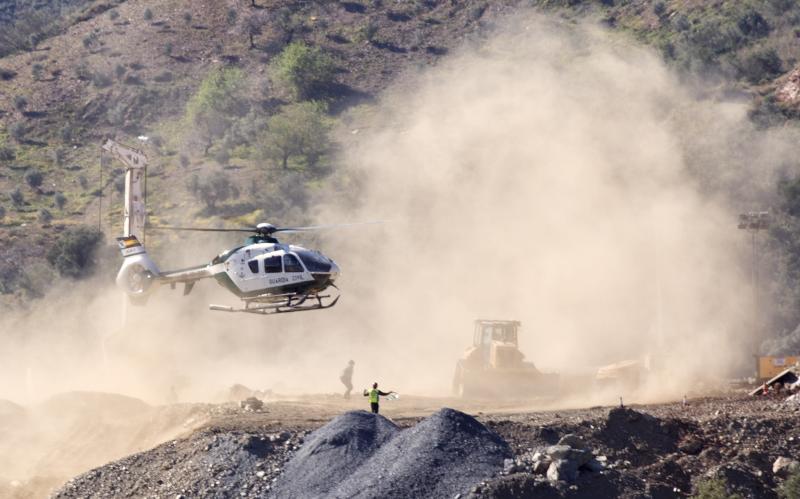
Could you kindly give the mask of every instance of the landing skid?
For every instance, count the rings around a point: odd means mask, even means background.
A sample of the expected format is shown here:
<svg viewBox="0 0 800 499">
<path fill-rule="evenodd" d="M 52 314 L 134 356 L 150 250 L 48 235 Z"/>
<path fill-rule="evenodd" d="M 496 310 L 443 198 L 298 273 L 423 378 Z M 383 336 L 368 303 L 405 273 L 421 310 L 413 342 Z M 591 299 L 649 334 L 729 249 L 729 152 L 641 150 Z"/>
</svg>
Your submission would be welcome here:
<svg viewBox="0 0 800 499">
<path fill-rule="evenodd" d="M 244 308 L 236 308 L 228 306 L 218 305 L 209 305 L 210 310 L 229 312 L 243 312 L 263 315 L 267 315 L 317 310 L 326 309 L 335 306 L 340 296 L 338 295 L 330 301 L 331 295 L 321 295 L 315 293 L 302 295 L 297 294 L 277 295 L 267 295 L 245 299 L 245 304 Z"/>
</svg>

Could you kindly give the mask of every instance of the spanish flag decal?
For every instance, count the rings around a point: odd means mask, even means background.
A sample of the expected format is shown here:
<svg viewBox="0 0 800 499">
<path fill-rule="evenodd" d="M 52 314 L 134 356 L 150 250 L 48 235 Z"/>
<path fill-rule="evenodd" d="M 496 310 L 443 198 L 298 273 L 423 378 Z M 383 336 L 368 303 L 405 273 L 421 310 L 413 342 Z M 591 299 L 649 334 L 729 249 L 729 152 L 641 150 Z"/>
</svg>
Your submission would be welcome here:
<svg viewBox="0 0 800 499">
<path fill-rule="evenodd" d="M 131 236 L 118 237 L 117 239 L 120 250 L 123 256 L 129 256 L 145 252 L 144 248 L 135 236 L 131 235 Z"/>
</svg>

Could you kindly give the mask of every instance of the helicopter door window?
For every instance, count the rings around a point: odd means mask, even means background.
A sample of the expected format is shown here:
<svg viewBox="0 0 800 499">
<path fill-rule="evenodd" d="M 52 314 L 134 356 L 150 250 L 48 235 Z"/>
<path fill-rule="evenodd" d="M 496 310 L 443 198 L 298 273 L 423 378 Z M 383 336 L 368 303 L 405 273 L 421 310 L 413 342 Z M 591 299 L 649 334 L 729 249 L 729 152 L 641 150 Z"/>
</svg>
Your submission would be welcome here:
<svg viewBox="0 0 800 499">
<path fill-rule="evenodd" d="M 304 270 L 298 259 L 294 255 L 290 254 L 286 254 L 283 258 L 285 272 L 304 272 Z"/>
<path fill-rule="evenodd" d="M 248 262 L 248 266 L 250 270 L 253 274 L 257 274 L 259 271 L 259 261 L 257 260 L 251 260 Z"/>
<path fill-rule="evenodd" d="M 281 256 L 273 256 L 265 259 L 264 262 L 264 269 L 266 273 L 282 273 Z"/>
</svg>

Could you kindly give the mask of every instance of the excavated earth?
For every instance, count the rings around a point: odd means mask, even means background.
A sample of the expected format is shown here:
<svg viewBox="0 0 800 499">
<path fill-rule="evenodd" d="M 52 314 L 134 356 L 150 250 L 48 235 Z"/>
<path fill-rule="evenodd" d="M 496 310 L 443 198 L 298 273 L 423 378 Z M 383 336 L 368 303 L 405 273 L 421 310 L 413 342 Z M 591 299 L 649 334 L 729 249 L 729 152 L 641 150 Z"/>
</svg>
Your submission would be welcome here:
<svg viewBox="0 0 800 499">
<path fill-rule="evenodd" d="M 800 456 L 800 435 L 797 430 L 800 406 L 777 398 L 752 398 L 740 394 L 653 405 L 538 411 L 530 407 L 408 397 L 383 404 L 384 418 L 359 410 L 362 401 L 345 402 L 324 395 L 291 401 L 274 401 L 255 411 L 232 404 L 217 405 L 204 425 L 146 451 L 125 457 L 72 478 L 52 493 L 59 498 L 100 497 L 478 497 L 500 498 L 531 497 L 608 497 L 639 498 L 685 497 L 695 491 L 699 482 L 712 476 L 724 477 L 731 491 L 747 498 L 774 498 L 786 474 L 772 472 L 776 458 Z M 441 409 L 442 402 L 462 410 Z"/>
</svg>

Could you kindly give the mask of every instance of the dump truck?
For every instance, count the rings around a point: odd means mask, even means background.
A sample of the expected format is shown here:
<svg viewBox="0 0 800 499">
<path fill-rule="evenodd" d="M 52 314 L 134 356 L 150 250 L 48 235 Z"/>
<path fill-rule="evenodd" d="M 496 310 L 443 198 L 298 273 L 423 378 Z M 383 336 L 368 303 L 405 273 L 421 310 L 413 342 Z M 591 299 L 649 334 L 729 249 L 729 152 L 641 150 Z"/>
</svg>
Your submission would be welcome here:
<svg viewBox="0 0 800 499">
<path fill-rule="evenodd" d="M 526 362 L 524 354 L 518 348 L 518 333 L 521 323 L 515 320 L 479 320 L 474 323 L 473 343 L 457 362 L 453 382 L 453 390 L 455 395 L 466 398 L 513 398 L 517 399 L 557 395 L 559 387 L 559 375 L 542 373 L 530 362 Z"/>
</svg>

